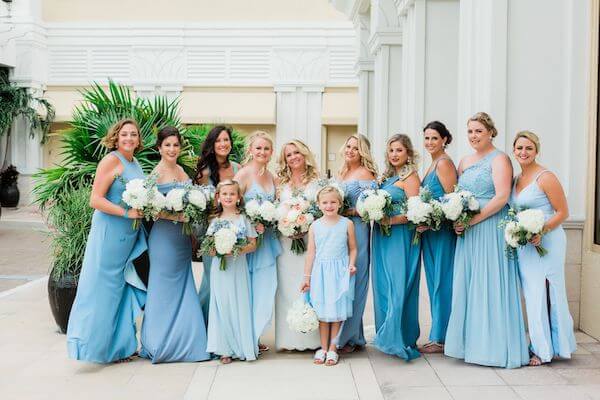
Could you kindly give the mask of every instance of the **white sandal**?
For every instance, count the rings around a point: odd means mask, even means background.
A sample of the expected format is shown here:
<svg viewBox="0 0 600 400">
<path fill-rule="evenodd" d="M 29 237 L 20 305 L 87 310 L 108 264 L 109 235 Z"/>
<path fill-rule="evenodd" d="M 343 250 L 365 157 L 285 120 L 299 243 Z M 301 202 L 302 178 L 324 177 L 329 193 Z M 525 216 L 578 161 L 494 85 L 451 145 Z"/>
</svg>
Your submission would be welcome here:
<svg viewBox="0 0 600 400">
<path fill-rule="evenodd" d="M 320 349 L 316 351 L 313 360 L 314 358 L 314 363 L 320 365 L 325 363 L 327 353 L 322 349 Z"/>
<path fill-rule="evenodd" d="M 337 352 L 333 351 L 328 351 L 326 354 L 326 365 L 328 366 L 332 366 L 337 364 L 339 359 L 339 356 Z"/>
</svg>

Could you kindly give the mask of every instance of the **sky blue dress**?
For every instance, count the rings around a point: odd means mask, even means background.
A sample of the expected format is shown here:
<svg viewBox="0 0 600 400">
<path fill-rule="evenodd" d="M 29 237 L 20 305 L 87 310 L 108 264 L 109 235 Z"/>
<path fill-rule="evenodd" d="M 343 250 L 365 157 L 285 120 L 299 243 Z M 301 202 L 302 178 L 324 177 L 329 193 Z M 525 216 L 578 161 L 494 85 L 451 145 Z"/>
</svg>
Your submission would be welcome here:
<svg viewBox="0 0 600 400">
<path fill-rule="evenodd" d="M 253 325 L 250 278 L 246 256 L 241 256 L 234 258 L 228 256 L 226 260 L 227 266 L 226 270 L 220 270 L 220 260 L 217 256 L 212 258 L 211 273 L 210 277 L 211 281 L 210 304 L 207 351 L 218 355 L 243 360 L 255 360 L 258 355 L 258 344 Z M 241 230 L 246 231 L 247 237 L 252 238 L 257 236 L 256 232 L 246 217 L 240 215 L 234 222 Z"/>
<path fill-rule="evenodd" d="M 539 357 L 542 362 L 550 362 L 554 356 L 569 358 L 576 349 L 576 342 L 573 330 L 573 321 L 569 311 L 565 282 L 564 268 L 566 249 L 566 237 L 562 225 L 545 234 L 542 238 L 542 246 L 549 252 L 544 257 L 539 256 L 534 246 L 529 244 L 517 249 L 519 269 L 526 306 L 531 351 Z M 544 173 L 549 171 L 545 170 L 537 174 L 532 182 L 517 194 L 514 188 L 512 194 L 512 206 L 517 209 L 538 209 L 543 210 L 546 220 L 550 219 L 555 212 L 548 198 L 538 185 L 537 180 Z M 550 313 L 550 320 L 548 315 L 546 281 L 549 281 Z"/>
<path fill-rule="evenodd" d="M 150 271 L 146 304 L 141 335 L 142 349 L 139 356 L 151 359 L 152 363 L 175 362 L 191 362 L 208 360 L 210 356 L 206 351 L 206 327 L 200 302 L 196 289 L 192 272 L 192 255 L 191 238 L 182 232 L 182 224 L 159 218 L 154 224 L 148 239 L 148 250 L 150 262 Z M 158 185 L 159 191 L 164 194 L 189 182 L 173 182 Z"/>
<path fill-rule="evenodd" d="M 452 357 L 463 359 L 467 362 L 481 365 L 511 368 L 519 367 L 528 363 L 529 357 L 520 300 L 519 281 L 516 260 L 507 258 L 503 230 L 498 225 L 507 214 L 508 209 L 506 205 L 502 210 L 473 226 L 457 239 L 454 264 L 452 308 L 445 343 L 445 354 Z M 459 178 L 458 184 L 460 188 L 471 191 L 479 201 L 481 209 L 496 195 L 492 177 L 492 160 L 503 153 L 496 149 L 464 170 Z"/>
<path fill-rule="evenodd" d="M 354 276 L 350 277 L 349 265 L 348 230 L 349 218 L 340 217 L 336 224 L 330 226 L 321 218 L 315 221 L 312 226 L 316 250 L 311 274 L 310 289 L 310 301 L 317 314 L 319 321 L 326 322 L 337 322 L 344 321 L 353 315 L 354 285 Z"/>
<path fill-rule="evenodd" d="M 426 231 L 421 236 L 421 244 L 427 285 L 430 301 L 430 306 L 432 322 L 429 338 L 431 342 L 444 343 L 451 307 L 454 255 L 456 243 L 456 236 L 450 224 L 444 224 L 439 231 Z M 439 160 L 437 160 L 430 173 L 424 177 L 421 186 L 429 189 L 435 199 L 441 198 L 445 193 L 436 171 Z"/>
<path fill-rule="evenodd" d="M 366 342 L 363 331 L 363 324 L 362 320 L 368 293 L 369 281 L 370 251 L 370 240 L 371 224 L 363 222 L 360 217 L 350 217 L 354 225 L 357 247 L 356 267 L 353 312 L 352 316 L 345 321 L 340 332 L 338 340 L 338 346 L 343 347 L 346 345 L 355 346 L 364 346 Z M 351 207 L 355 207 L 358 198 L 363 190 L 377 188 L 376 182 L 371 180 L 353 180 L 343 182 L 345 195 L 350 201 Z"/>
<path fill-rule="evenodd" d="M 280 243 L 275 233 L 269 229 L 263 235 L 262 242 L 255 252 L 247 254 L 248 267 L 250 272 L 251 283 L 254 329 L 257 341 L 260 338 L 271 321 L 272 317 L 277 286 L 277 274 L 276 261 L 282 250 Z M 274 202 L 275 194 L 275 187 L 273 183 L 271 189 L 268 193 L 257 183 L 254 180 L 244 195 L 245 202 L 259 196 Z"/>
<path fill-rule="evenodd" d="M 88 238 L 76 296 L 70 315 L 67 333 L 67 347 L 69 356 L 74 359 L 99 363 L 110 363 L 130 356 L 137 351 L 135 319 L 140 312 L 145 300 L 145 287 L 135 272 L 133 261 L 147 249 L 144 229 L 132 230 L 132 220 L 125 217 L 110 215 L 96 209 L 93 214 L 91 228 Z M 110 153 L 119 159 L 124 168 L 122 177 L 125 181 L 145 177 L 137 160 L 129 161 L 118 151 Z M 109 188 L 106 197 L 112 203 L 119 204 L 126 185 L 119 179 L 115 179 Z"/>
<path fill-rule="evenodd" d="M 420 334 L 418 316 L 418 302 L 420 275 L 420 248 L 411 244 L 414 233 L 406 224 L 391 225 L 391 236 L 386 236 L 382 233 L 379 224 L 375 224 L 373 231 L 373 242 L 372 271 L 376 334 L 373 344 L 382 352 L 400 357 L 408 361 L 421 356 L 416 347 L 416 342 Z M 404 190 L 394 185 L 399 179 L 398 175 L 385 180 L 380 188 L 389 192 L 395 205 L 401 204 L 406 198 Z M 395 215 L 400 214 L 396 210 Z"/>
</svg>

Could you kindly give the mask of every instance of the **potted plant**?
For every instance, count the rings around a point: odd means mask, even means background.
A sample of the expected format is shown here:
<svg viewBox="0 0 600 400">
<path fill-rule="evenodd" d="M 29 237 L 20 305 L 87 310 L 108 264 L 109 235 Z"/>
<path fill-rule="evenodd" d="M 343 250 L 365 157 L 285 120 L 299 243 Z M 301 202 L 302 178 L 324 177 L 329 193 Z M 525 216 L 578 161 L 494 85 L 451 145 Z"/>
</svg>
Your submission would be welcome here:
<svg viewBox="0 0 600 400">
<path fill-rule="evenodd" d="M 17 207 L 19 201 L 20 195 L 17 184 L 17 181 L 19 173 L 14 165 L 11 165 L 4 170 L 5 171 L 0 172 L 0 205 L 3 207 Z"/>
<path fill-rule="evenodd" d="M 73 189 L 63 192 L 49 208 L 48 213 L 48 224 L 50 228 L 51 246 L 53 256 L 52 267 L 48 281 L 48 293 L 51 310 L 57 324 L 62 333 L 66 333 L 70 311 L 76 295 L 78 280 L 84 256 L 86 244 L 91 225 L 93 210 L 89 205 L 90 190 L 89 186 L 77 189 Z"/>
</svg>

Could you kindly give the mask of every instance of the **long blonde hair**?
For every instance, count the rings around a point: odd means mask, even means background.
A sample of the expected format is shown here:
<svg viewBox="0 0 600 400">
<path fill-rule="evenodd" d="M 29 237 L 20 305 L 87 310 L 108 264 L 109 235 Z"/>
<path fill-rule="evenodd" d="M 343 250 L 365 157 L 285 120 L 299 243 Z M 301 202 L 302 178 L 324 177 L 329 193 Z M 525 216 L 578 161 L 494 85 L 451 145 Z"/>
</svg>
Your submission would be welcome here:
<svg viewBox="0 0 600 400">
<path fill-rule="evenodd" d="M 396 142 L 400 142 L 402 146 L 406 149 L 408 155 L 408 159 L 406 163 L 403 167 L 406 168 L 406 172 L 402 174 L 401 179 L 404 179 L 417 169 L 418 155 L 415 151 L 409 136 L 405 134 L 396 134 L 389 138 L 386 144 L 385 157 L 385 164 L 386 168 L 381 180 L 384 180 L 398 174 L 395 167 L 390 162 L 388 156 L 388 150 L 392 143 Z"/>
<path fill-rule="evenodd" d="M 347 144 L 351 139 L 356 139 L 358 144 L 358 150 L 360 158 L 360 164 L 369 171 L 376 177 L 378 173 L 377 167 L 374 161 L 371 153 L 371 149 L 370 142 L 367 137 L 361 134 L 353 134 L 347 138 L 339 152 L 343 160 L 344 156 L 344 151 Z M 344 162 L 338 173 L 339 177 L 343 177 L 348 170 L 347 164 L 344 160 Z"/>
<path fill-rule="evenodd" d="M 248 145 L 246 151 L 246 156 L 242 164 L 246 164 L 251 161 L 253 157 L 251 153 L 252 145 L 257 139 L 263 139 L 269 142 L 273 151 L 274 151 L 274 143 L 272 137 L 266 132 L 261 130 L 257 130 L 250 135 L 247 140 Z M 266 164 L 259 172 L 259 175 L 263 175 L 267 168 Z"/>
<path fill-rule="evenodd" d="M 315 159 L 313 154 L 305 143 L 297 139 L 295 139 L 286 143 L 282 146 L 278 160 L 277 175 L 280 180 L 280 184 L 283 185 L 291 181 L 292 176 L 292 172 L 286 161 L 286 157 L 285 150 L 288 145 L 292 145 L 296 147 L 300 153 L 304 156 L 306 168 L 302 175 L 302 184 L 305 185 L 318 178 L 318 171 Z"/>
</svg>

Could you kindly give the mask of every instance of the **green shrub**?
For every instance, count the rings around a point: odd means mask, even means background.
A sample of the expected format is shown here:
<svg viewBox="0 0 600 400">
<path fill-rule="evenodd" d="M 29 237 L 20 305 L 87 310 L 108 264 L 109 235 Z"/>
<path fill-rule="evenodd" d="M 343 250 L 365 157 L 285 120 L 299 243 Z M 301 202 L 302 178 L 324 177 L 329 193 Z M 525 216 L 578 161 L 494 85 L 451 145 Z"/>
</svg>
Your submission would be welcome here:
<svg viewBox="0 0 600 400">
<path fill-rule="evenodd" d="M 187 136 L 190 143 L 194 149 L 196 154 L 199 155 L 202 144 L 209 132 L 215 125 L 206 124 L 204 125 L 187 126 Z M 240 163 L 243 161 L 245 153 L 245 136 L 240 132 L 233 129 L 232 134 L 233 143 L 232 146 L 232 151 L 230 156 L 230 160 Z"/>
</svg>

